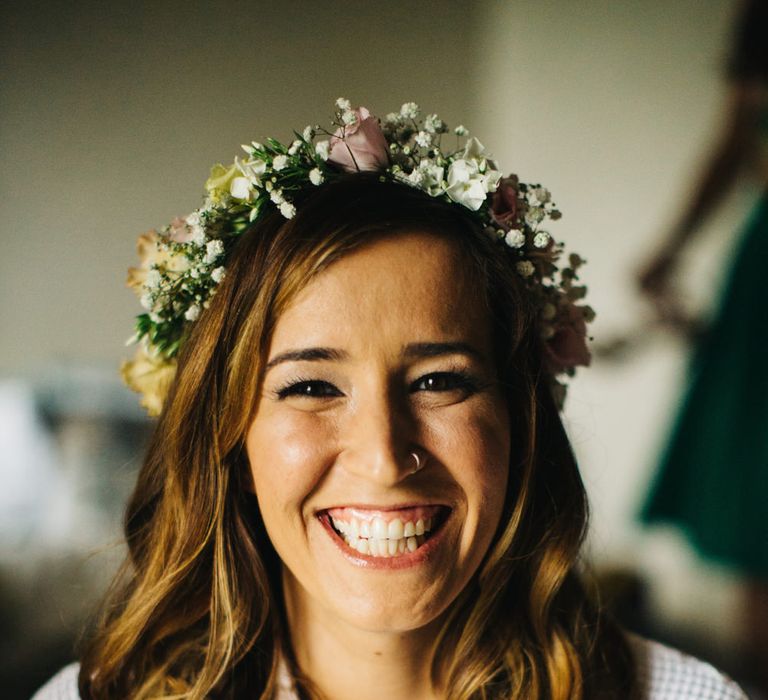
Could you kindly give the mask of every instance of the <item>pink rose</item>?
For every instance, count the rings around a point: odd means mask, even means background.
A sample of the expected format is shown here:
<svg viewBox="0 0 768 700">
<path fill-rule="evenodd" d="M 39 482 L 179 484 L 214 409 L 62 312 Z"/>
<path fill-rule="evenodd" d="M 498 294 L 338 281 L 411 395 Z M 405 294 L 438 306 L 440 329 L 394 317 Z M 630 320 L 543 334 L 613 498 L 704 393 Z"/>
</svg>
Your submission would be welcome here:
<svg viewBox="0 0 768 700">
<path fill-rule="evenodd" d="M 491 206 L 492 215 L 498 224 L 506 229 L 512 228 L 516 220 L 517 210 L 517 194 L 518 180 L 517 176 L 513 175 L 501 180 L 494 194 Z"/>
<path fill-rule="evenodd" d="M 387 167 L 389 163 L 389 154 L 386 140 L 377 118 L 371 115 L 364 106 L 354 110 L 356 118 L 355 122 L 343 128 L 338 128 L 331 140 L 329 161 L 341 166 L 345 170 L 351 172 L 373 170 Z"/>
<path fill-rule="evenodd" d="M 581 308 L 573 305 L 568 308 L 566 317 L 556 323 L 554 335 L 545 342 L 546 363 L 552 373 L 556 374 L 577 366 L 590 366 L 591 356 L 587 346 L 587 331 L 585 319 Z"/>
<path fill-rule="evenodd" d="M 171 241 L 178 243 L 186 243 L 190 241 L 192 237 L 192 232 L 185 218 L 177 217 L 173 219 L 170 225 L 168 235 Z"/>
</svg>

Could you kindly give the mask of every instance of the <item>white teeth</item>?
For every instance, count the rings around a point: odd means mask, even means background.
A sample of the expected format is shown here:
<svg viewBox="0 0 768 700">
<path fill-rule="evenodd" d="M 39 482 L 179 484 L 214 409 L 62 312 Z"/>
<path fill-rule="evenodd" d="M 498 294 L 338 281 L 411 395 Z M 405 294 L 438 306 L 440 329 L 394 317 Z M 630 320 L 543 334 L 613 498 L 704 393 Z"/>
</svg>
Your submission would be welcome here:
<svg viewBox="0 0 768 700">
<path fill-rule="evenodd" d="M 386 539 L 388 535 L 388 527 L 382 518 L 378 517 L 373 520 L 371 531 L 371 536 L 376 539 Z"/>
<path fill-rule="evenodd" d="M 340 520 L 332 517 L 331 521 L 336 531 L 342 534 L 343 538 L 351 548 L 363 554 L 379 557 L 390 557 L 414 551 L 426 541 L 426 536 L 432 529 L 434 518 L 419 519 L 415 522 L 409 521 L 404 523 L 401 518 L 397 518 L 387 523 L 382 517 L 376 517 L 372 520 L 361 520 L 355 517 L 351 517 L 347 520 Z"/>
<path fill-rule="evenodd" d="M 404 527 L 402 522 L 398 517 L 388 524 L 387 537 L 390 540 L 397 540 L 402 538 L 404 534 Z"/>
</svg>

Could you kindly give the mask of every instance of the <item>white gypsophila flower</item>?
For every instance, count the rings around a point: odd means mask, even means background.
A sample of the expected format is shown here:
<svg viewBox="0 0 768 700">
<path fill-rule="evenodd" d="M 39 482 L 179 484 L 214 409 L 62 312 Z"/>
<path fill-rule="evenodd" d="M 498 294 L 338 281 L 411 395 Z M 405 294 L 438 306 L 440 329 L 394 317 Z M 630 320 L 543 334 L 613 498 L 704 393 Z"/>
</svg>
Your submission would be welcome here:
<svg viewBox="0 0 768 700">
<path fill-rule="evenodd" d="M 487 192 L 485 178 L 479 171 L 477 162 L 473 160 L 457 159 L 450 166 L 448 171 L 446 193 L 452 200 L 474 211 L 478 210 L 485 200 Z"/>
<path fill-rule="evenodd" d="M 288 156 L 280 154 L 282 155 L 275 156 L 273 160 L 272 165 L 273 170 L 278 172 L 284 169 L 288 166 L 289 161 Z"/>
<path fill-rule="evenodd" d="M 353 125 L 358 120 L 356 115 L 353 111 L 349 110 L 342 113 L 342 123 L 347 126 Z"/>
<path fill-rule="evenodd" d="M 341 97 L 336 100 L 335 104 L 338 109 L 343 111 L 347 111 L 351 109 L 351 101 L 345 98 Z"/>
<path fill-rule="evenodd" d="M 533 208 L 529 208 L 525 215 L 524 219 L 526 224 L 532 228 L 538 225 L 544 218 L 545 214 L 540 208 L 535 207 Z"/>
<path fill-rule="evenodd" d="M 444 168 L 438 165 L 431 159 L 425 158 L 420 161 L 417 169 L 421 174 L 421 178 L 419 187 L 432 196 L 437 196 L 441 194 L 445 191 L 445 184 L 443 180 Z"/>
<path fill-rule="evenodd" d="M 288 154 L 291 155 L 295 155 L 299 150 L 302 144 L 302 140 L 294 140 L 288 150 Z"/>
<path fill-rule="evenodd" d="M 415 141 L 419 146 L 423 148 L 427 148 L 431 145 L 432 139 L 431 134 L 425 131 L 419 131 L 415 137 Z"/>
<path fill-rule="evenodd" d="M 204 263 L 209 264 L 213 263 L 223 254 L 224 250 L 223 242 L 218 239 L 209 241 L 206 245 L 206 253 L 204 257 Z"/>
<path fill-rule="evenodd" d="M 457 125 L 459 126 L 455 127 L 454 132 L 457 136 L 463 136 L 468 135 L 469 132 L 464 125 Z"/>
<path fill-rule="evenodd" d="M 534 246 L 538 248 L 545 248 L 549 244 L 550 238 L 548 233 L 543 231 L 536 234 L 534 238 Z"/>
<path fill-rule="evenodd" d="M 279 209 L 281 213 L 286 219 L 290 219 L 294 217 L 296 212 L 296 208 L 292 203 L 287 201 L 284 201 L 279 205 Z"/>
<path fill-rule="evenodd" d="M 537 187 L 530 191 L 531 199 L 532 203 L 537 205 L 548 203 L 551 198 L 551 193 L 545 188 L 541 187 Z"/>
<path fill-rule="evenodd" d="M 140 298 L 140 305 L 145 309 L 150 311 L 153 307 L 153 298 L 151 294 L 145 292 Z"/>
<path fill-rule="evenodd" d="M 284 196 L 281 189 L 275 187 L 270 193 L 270 198 L 272 202 L 278 205 L 284 202 L 285 200 Z"/>
<path fill-rule="evenodd" d="M 309 125 L 303 129 L 302 135 L 305 141 L 310 142 L 314 135 L 314 129 Z"/>
<path fill-rule="evenodd" d="M 541 316 L 543 320 L 548 321 L 553 320 L 557 313 L 557 309 L 555 305 L 551 303 L 546 303 L 542 308 L 541 312 Z"/>
<path fill-rule="evenodd" d="M 535 269 L 533 263 L 527 260 L 524 260 L 517 263 L 515 267 L 518 273 L 522 276 L 526 278 L 530 277 L 534 273 Z"/>
<path fill-rule="evenodd" d="M 440 118 L 435 114 L 429 114 L 425 119 L 424 126 L 425 130 L 429 132 L 434 134 L 440 132 L 444 128 L 444 124 Z"/>
<path fill-rule="evenodd" d="M 309 173 L 309 177 L 310 181 L 313 185 L 318 186 L 323 183 L 324 177 L 322 173 L 319 168 L 313 168 Z"/>
<path fill-rule="evenodd" d="M 197 320 L 200 314 L 201 310 L 199 305 L 195 304 L 187 309 L 184 314 L 185 319 L 193 322 Z"/>
<path fill-rule="evenodd" d="M 384 120 L 386 124 L 397 124 L 401 118 L 400 114 L 393 112 L 389 112 L 386 116 Z"/>
<path fill-rule="evenodd" d="M 328 140 L 324 140 L 315 144 L 315 150 L 318 156 L 324 161 L 328 159 L 330 151 L 330 144 Z"/>
<path fill-rule="evenodd" d="M 512 229 L 508 231 L 504 238 L 506 244 L 513 248 L 518 249 L 523 247 L 525 243 L 525 236 L 523 231 L 518 229 Z"/>
<path fill-rule="evenodd" d="M 422 171 L 417 168 L 407 175 L 407 179 L 408 183 L 416 187 L 421 188 L 424 179 L 424 175 Z"/>
<path fill-rule="evenodd" d="M 235 177 L 230 184 L 230 192 L 231 196 L 237 199 L 246 200 L 250 199 L 252 188 L 251 183 L 247 177 Z"/>
<path fill-rule="evenodd" d="M 221 266 L 216 268 L 212 271 L 210 276 L 213 281 L 218 284 L 224 279 L 226 270 L 224 266 Z"/>
<path fill-rule="evenodd" d="M 147 273 L 144 283 L 144 288 L 148 290 L 148 291 L 152 291 L 156 289 L 160 286 L 162 281 L 162 277 L 158 269 L 150 269 Z"/>
<path fill-rule="evenodd" d="M 401 105 L 400 115 L 405 118 L 414 119 L 418 116 L 419 112 L 419 108 L 417 104 L 413 102 L 408 102 Z"/>
<path fill-rule="evenodd" d="M 149 317 L 152 322 L 157 324 L 161 322 L 162 321 L 162 317 L 157 313 L 153 311 L 149 313 Z"/>
<path fill-rule="evenodd" d="M 200 225 L 201 221 L 200 215 L 199 211 L 195 211 L 190 214 L 185 218 L 185 222 L 188 226 L 193 227 Z"/>
<path fill-rule="evenodd" d="M 200 271 L 195 267 L 191 267 L 193 268 L 190 268 L 189 274 L 192 279 L 198 279 L 200 276 Z"/>
<path fill-rule="evenodd" d="M 207 240 L 205 230 L 202 226 L 197 227 L 192 227 L 192 233 L 191 242 L 196 245 L 200 247 L 204 246 Z"/>
</svg>

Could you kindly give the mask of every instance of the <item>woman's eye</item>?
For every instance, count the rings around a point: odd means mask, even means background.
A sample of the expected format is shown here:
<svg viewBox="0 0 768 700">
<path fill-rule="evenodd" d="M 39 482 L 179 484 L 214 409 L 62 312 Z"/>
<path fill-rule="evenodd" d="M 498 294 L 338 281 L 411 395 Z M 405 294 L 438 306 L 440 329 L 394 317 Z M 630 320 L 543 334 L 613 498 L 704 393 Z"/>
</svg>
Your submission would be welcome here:
<svg viewBox="0 0 768 700">
<path fill-rule="evenodd" d="M 468 376 L 464 374 L 456 372 L 436 372 L 422 377 L 412 384 L 412 391 L 420 391 L 443 392 L 459 390 L 463 391 L 467 393 L 472 393 L 477 390 L 476 383 Z"/>
<path fill-rule="evenodd" d="M 337 397 L 342 395 L 340 391 L 334 386 L 326 381 L 318 380 L 306 380 L 292 383 L 276 392 L 279 399 L 284 399 L 290 397 L 299 397 L 320 398 Z"/>
</svg>

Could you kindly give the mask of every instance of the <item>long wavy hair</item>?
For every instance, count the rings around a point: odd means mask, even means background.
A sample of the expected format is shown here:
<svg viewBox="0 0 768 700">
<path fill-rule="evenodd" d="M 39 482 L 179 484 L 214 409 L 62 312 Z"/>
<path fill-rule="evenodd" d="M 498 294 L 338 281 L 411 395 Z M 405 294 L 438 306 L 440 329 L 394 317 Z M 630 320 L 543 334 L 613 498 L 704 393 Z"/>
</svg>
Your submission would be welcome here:
<svg viewBox="0 0 768 700">
<path fill-rule="evenodd" d="M 295 666 L 282 601 L 279 560 L 266 535 L 256 501 L 247 487 L 248 464 L 243 442 L 255 413 L 270 337 L 280 315 L 312 278 L 348 252 L 376 238 L 408 231 L 423 231 L 445 236 L 460 248 L 492 320 L 495 357 L 508 404 L 513 447 L 503 518 L 484 560 L 468 586 L 452 604 L 441 631 L 432 670 L 451 700 L 518 698 L 548 700 L 633 697 L 632 657 L 622 633 L 589 599 L 578 579 L 579 555 L 588 517 L 585 491 L 542 365 L 542 348 L 531 303 L 504 247 L 491 240 L 460 207 L 443 203 L 404 185 L 380 182 L 376 175 L 357 174 L 309 193 L 292 221 L 269 215 L 241 236 L 232 254 L 226 278 L 186 339 L 175 378 L 124 517 L 128 555 L 83 653 L 78 687 L 83 698 L 273 698 L 277 692 L 281 660 L 293 669 L 300 694 L 319 697 Z"/>
</svg>

